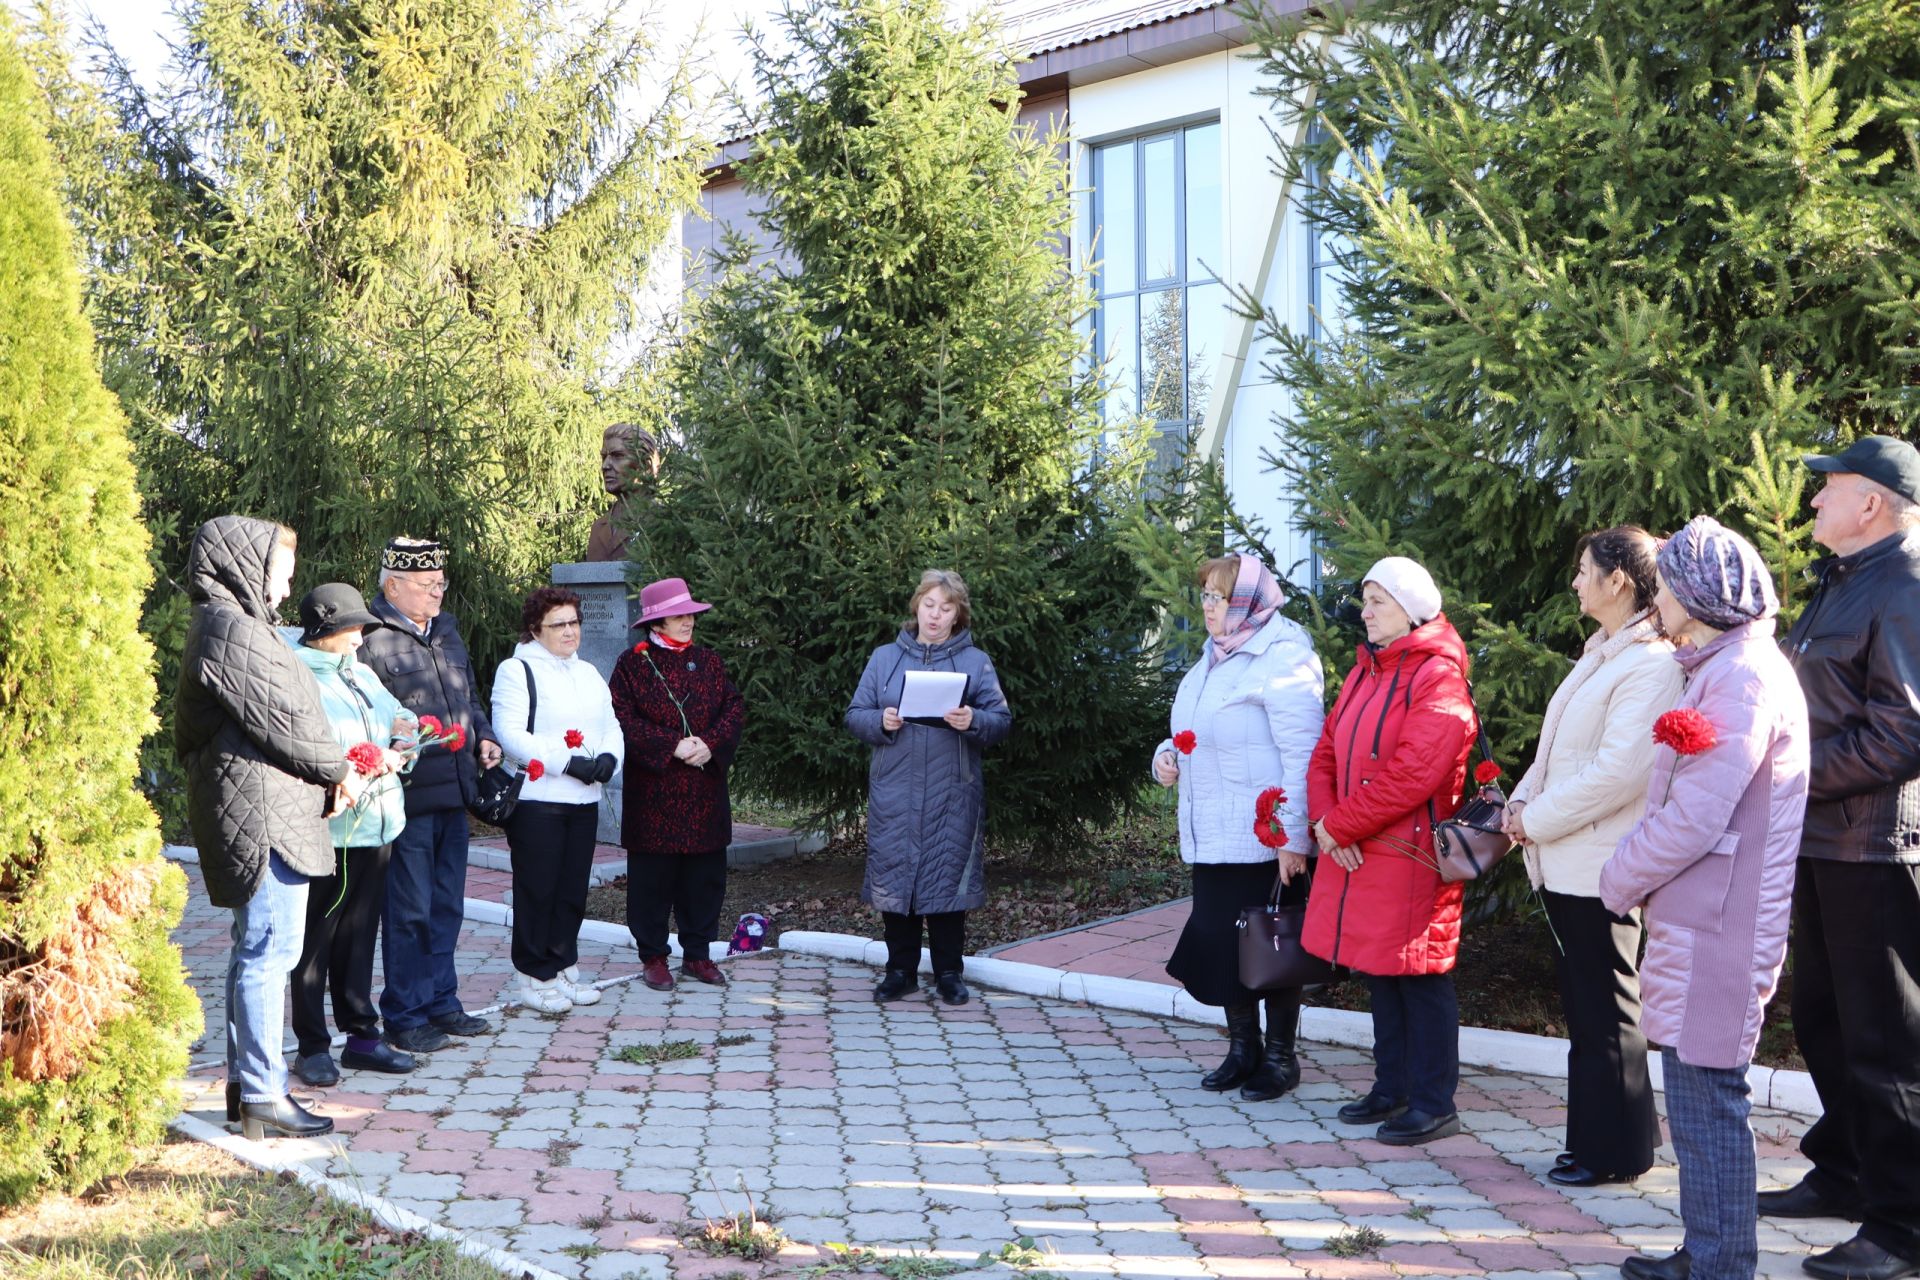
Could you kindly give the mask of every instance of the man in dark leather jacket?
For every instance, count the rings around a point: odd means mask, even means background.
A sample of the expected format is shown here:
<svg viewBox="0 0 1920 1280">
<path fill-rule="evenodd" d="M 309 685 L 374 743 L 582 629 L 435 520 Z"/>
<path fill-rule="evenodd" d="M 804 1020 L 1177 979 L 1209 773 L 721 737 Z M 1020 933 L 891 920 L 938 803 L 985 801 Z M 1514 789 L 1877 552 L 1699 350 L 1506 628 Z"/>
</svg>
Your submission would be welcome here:
<svg viewBox="0 0 1920 1280">
<path fill-rule="evenodd" d="M 1920 452 L 1904 441 L 1868 435 L 1835 457 L 1809 457 L 1808 465 L 1828 478 L 1815 500 L 1814 538 L 1836 554 L 1818 564 L 1819 586 L 1785 643 L 1806 694 L 1812 738 L 1810 789 L 1795 890 L 1792 1013 L 1797 1037 L 1825 1112 L 1801 1141 L 1813 1168 L 1795 1188 L 1759 1193 L 1760 1212 L 1774 1216 L 1850 1218 L 1864 1223 L 1857 1237 L 1802 1262 L 1808 1274 L 1833 1280 L 1891 1280 L 1920 1274 Z"/>
<path fill-rule="evenodd" d="M 408 822 L 393 844 L 382 924 L 384 984 L 380 1005 L 387 1041 L 406 1052 L 429 1052 L 445 1046 L 449 1035 L 480 1035 L 491 1029 L 487 1021 L 465 1012 L 458 998 L 454 952 L 463 918 L 469 830 L 465 806 L 475 797 L 477 755 L 481 768 L 498 763 L 501 753 L 454 617 L 440 608 L 446 588 L 446 547 L 436 543 L 396 537 L 382 554 L 381 593 L 370 608 L 387 626 L 368 633 L 359 656 L 409 711 L 464 728 L 469 740 L 463 751 L 427 747 L 403 782 Z"/>
</svg>

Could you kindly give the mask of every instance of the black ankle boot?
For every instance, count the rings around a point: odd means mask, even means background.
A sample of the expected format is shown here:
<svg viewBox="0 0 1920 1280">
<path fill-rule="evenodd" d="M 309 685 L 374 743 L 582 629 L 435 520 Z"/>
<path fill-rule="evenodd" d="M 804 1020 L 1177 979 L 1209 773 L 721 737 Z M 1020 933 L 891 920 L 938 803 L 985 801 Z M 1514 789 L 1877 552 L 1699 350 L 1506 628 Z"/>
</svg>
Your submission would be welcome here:
<svg viewBox="0 0 1920 1280">
<path fill-rule="evenodd" d="M 876 1002 L 886 1002 L 898 999 L 907 994 L 917 990 L 919 985 L 917 975 L 913 970 L 888 968 L 875 988 L 873 997 Z"/>
<path fill-rule="evenodd" d="M 1300 1072 L 1295 1049 L 1295 1037 L 1300 1005 L 1300 993 L 1296 990 L 1266 995 L 1265 1000 L 1267 1023 L 1263 1064 L 1247 1079 L 1241 1090 L 1242 1099 L 1248 1101 L 1268 1101 L 1282 1096 L 1299 1084 Z"/>
<path fill-rule="evenodd" d="M 241 1083 L 231 1080 L 226 1083 L 225 1095 L 226 1109 L 226 1118 L 228 1122 L 236 1122 L 240 1121 L 241 1095 Z"/>
<path fill-rule="evenodd" d="M 1220 1066 L 1201 1080 L 1202 1087 L 1211 1091 L 1225 1091 L 1243 1084 L 1261 1065 L 1263 1059 L 1256 1008 L 1253 1004 L 1226 1006 L 1229 1043 L 1227 1056 Z"/>
<path fill-rule="evenodd" d="M 289 1096 L 283 1096 L 276 1103 L 241 1103 L 242 1135 L 251 1140 L 259 1140 L 268 1136 L 311 1137 L 330 1133 L 335 1125 L 330 1118 L 314 1115 Z"/>
</svg>

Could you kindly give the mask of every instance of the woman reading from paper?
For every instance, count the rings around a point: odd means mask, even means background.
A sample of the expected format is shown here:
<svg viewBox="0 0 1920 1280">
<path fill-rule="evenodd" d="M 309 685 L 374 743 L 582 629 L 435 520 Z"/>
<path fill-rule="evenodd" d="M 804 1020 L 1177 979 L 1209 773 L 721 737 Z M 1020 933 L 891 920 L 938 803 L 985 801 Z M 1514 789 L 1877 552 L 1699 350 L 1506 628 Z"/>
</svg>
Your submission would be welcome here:
<svg viewBox="0 0 1920 1280">
<path fill-rule="evenodd" d="M 966 911 L 984 903 L 983 857 L 984 793 L 981 753 L 1011 732 L 1011 714 L 990 658 L 972 644 L 967 586 L 956 572 L 926 570 L 908 604 L 908 620 L 895 639 L 872 653 L 844 719 L 850 733 L 872 746 L 867 833 L 868 860 L 861 898 L 882 911 L 888 950 L 887 970 L 874 992 L 877 1001 L 892 1001 L 916 989 L 923 919 L 939 996 L 948 1004 L 964 1004 L 970 996 L 961 978 Z M 965 677 L 960 697 L 938 715 L 903 719 L 901 706 L 916 673 L 948 673 Z M 950 700 L 952 681 L 915 679 L 908 712 L 936 707 Z"/>
</svg>

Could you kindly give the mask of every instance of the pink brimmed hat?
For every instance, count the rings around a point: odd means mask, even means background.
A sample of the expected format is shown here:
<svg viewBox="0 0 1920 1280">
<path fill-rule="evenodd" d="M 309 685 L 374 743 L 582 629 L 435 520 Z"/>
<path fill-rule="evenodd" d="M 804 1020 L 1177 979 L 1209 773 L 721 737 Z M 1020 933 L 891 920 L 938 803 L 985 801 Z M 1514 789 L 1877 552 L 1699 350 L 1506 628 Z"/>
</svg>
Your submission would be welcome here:
<svg viewBox="0 0 1920 1280">
<path fill-rule="evenodd" d="M 643 587 L 640 595 L 641 611 L 639 619 L 632 625 L 636 628 L 664 618 L 701 613 L 711 608 L 711 604 L 695 601 L 683 579 L 676 577 L 659 580 Z"/>
</svg>

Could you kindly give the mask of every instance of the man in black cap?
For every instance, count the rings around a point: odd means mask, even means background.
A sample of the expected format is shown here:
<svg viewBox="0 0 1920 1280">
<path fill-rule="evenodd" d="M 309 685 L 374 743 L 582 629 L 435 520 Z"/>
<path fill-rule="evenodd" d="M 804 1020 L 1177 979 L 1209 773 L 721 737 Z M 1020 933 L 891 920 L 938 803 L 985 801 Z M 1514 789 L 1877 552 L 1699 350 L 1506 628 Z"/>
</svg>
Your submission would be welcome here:
<svg viewBox="0 0 1920 1280">
<path fill-rule="evenodd" d="M 466 730 L 468 744 L 458 753 L 441 746 L 425 748 L 404 781 L 406 824 L 393 843 L 382 924 L 382 947 L 385 982 L 380 1004 L 387 1042 L 408 1053 L 431 1052 L 447 1045 L 449 1035 L 481 1035 L 491 1028 L 485 1020 L 465 1012 L 458 998 L 454 953 L 463 917 L 469 831 L 466 807 L 476 796 L 477 769 L 497 764 L 502 756 L 454 616 L 441 609 L 447 586 L 447 548 L 438 542 L 395 537 L 381 554 L 380 593 L 371 610 L 384 627 L 367 635 L 360 657 L 409 711 Z"/>
<path fill-rule="evenodd" d="M 1785 643 L 1806 695 L 1811 729 L 1810 789 L 1795 886 L 1792 1013 L 1796 1036 L 1825 1111 L 1801 1141 L 1813 1169 L 1794 1188 L 1759 1192 L 1759 1211 L 1769 1216 L 1846 1218 L 1863 1223 L 1855 1238 L 1803 1261 L 1803 1270 L 1824 1280 L 1893 1280 L 1920 1274 L 1920 451 L 1900 439 L 1867 435 L 1834 457 L 1808 457 L 1807 465 L 1827 477 L 1815 499 L 1814 539 L 1835 553 L 1818 564 L 1818 588 Z"/>
</svg>

